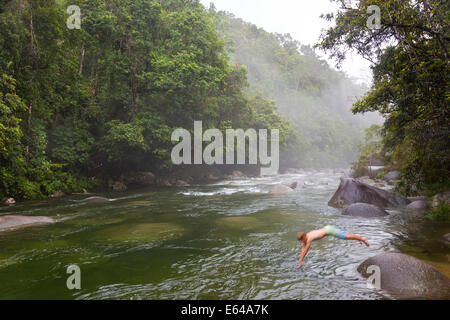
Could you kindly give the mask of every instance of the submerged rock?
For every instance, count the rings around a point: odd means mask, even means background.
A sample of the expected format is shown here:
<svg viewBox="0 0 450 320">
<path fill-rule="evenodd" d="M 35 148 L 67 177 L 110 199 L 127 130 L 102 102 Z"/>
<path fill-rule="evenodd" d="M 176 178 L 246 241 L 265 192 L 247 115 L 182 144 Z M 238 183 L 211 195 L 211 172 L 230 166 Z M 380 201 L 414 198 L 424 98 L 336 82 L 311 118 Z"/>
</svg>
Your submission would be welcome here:
<svg viewBox="0 0 450 320">
<path fill-rule="evenodd" d="M 209 173 L 211 174 L 208 174 L 207 179 L 212 181 L 216 181 L 221 179 L 213 173 Z"/>
<path fill-rule="evenodd" d="M 386 211 L 374 205 L 369 204 L 365 203 L 354 203 L 356 204 L 352 204 L 341 213 L 344 215 L 363 217 L 381 217 L 389 215 Z"/>
<path fill-rule="evenodd" d="M 297 189 L 301 189 L 305 188 L 305 184 L 306 185 L 304 181 L 299 181 L 301 180 L 293 182 L 290 184 L 290 188 L 294 190 Z"/>
<path fill-rule="evenodd" d="M 398 195 L 363 183 L 351 178 L 341 178 L 341 182 L 336 192 L 328 203 L 329 206 L 337 208 L 345 208 L 354 203 L 366 203 L 375 205 L 381 208 L 390 208 L 410 204 L 409 200 Z"/>
<path fill-rule="evenodd" d="M 270 189 L 269 193 L 275 195 L 281 195 L 290 193 L 294 191 L 293 189 L 287 186 L 279 184 L 275 186 Z"/>
<path fill-rule="evenodd" d="M 261 221 L 255 218 L 251 217 L 246 217 L 239 216 L 235 217 L 230 217 L 222 218 L 217 220 L 216 223 L 219 227 L 226 228 L 241 230 L 249 230 L 257 228 L 262 226 L 263 224 Z"/>
<path fill-rule="evenodd" d="M 388 173 L 383 177 L 383 180 L 390 181 L 398 180 L 398 179 L 400 176 L 400 172 L 398 171 L 392 171 Z"/>
<path fill-rule="evenodd" d="M 145 243 L 147 242 L 167 240 L 177 238 L 183 235 L 185 231 L 182 227 L 171 223 L 140 223 L 130 224 L 108 227 L 96 233 L 93 240 L 101 241 L 122 242 L 124 243 L 129 242 L 141 242 Z"/>
<path fill-rule="evenodd" d="M 384 253 L 368 259 L 361 264 L 357 269 L 360 274 L 367 278 L 373 274 L 367 272 L 368 266 L 378 266 L 381 272 L 380 276 L 381 284 L 381 289 L 394 293 L 412 297 L 449 298 L 450 298 L 450 279 L 432 266 L 411 256 L 399 253 Z"/>
<path fill-rule="evenodd" d="M 189 183 L 183 180 L 178 180 L 176 184 L 177 187 L 180 187 L 189 186 Z"/>
<path fill-rule="evenodd" d="M 13 230 L 25 228 L 34 226 L 39 225 L 55 223 L 56 221 L 52 218 L 41 216 L 2 216 L 0 219 L 0 232 L 3 231 Z"/>
</svg>

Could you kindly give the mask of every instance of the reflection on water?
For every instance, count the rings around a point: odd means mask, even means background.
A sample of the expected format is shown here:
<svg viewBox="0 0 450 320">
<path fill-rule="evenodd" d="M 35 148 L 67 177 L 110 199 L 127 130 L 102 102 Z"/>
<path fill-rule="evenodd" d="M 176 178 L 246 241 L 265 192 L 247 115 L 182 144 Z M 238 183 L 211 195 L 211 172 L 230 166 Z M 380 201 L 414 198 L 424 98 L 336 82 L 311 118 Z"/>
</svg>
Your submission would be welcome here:
<svg viewBox="0 0 450 320">
<path fill-rule="evenodd" d="M 117 200 L 113 202 L 91 204 L 80 202 L 81 196 L 55 200 L 35 201 L 0 210 L 0 214 L 47 215 L 59 220 L 58 224 L 0 234 L 0 298 L 81 299 L 387 299 L 394 298 L 385 293 L 367 289 L 365 280 L 357 273 L 356 268 L 362 261 L 381 252 L 401 250 L 427 261 L 449 275 L 449 249 L 447 243 L 439 241 L 436 235 L 450 232 L 449 228 L 441 225 L 429 225 L 409 212 L 392 212 L 388 218 L 365 219 L 341 216 L 340 211 L 326 206 L 339 184 L 339 175 L 322 172 L 227 181 L 210 185 L 158 190 L 146 190 L 127 194 L 103 195 Z M 297 266 L 300 248 L 295 237 L 297 231 L 307 231 L 331 224 L 352 233 L 363 234 L 372 243 L 370 248 L 351 242 L 328 238 L 314 243 L 301 270 Z M 306 187 L 286 196 L 271 196 L 267 192 L 274 184 L 297 180 L 306 181 Z M 74 292 L 66 289 L 66 267 L 71 264 L 77 264 L 81 267 L 82 290 Z"/>
</svg>

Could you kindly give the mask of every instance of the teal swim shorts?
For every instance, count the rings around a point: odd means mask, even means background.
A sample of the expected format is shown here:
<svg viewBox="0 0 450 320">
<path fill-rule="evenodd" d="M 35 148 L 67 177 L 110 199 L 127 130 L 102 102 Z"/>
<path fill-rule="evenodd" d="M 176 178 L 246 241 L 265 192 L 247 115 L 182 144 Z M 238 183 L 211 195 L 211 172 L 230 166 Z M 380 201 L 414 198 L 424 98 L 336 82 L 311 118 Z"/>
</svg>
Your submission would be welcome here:
<svg viewBox="0 0 450 320">
<path fill-rule="evenodd" d="M 346 235 L 347 233 L 333 226 L 329 226 L 329 225 L 325 227 L 325 228 L 327 235 L 330 235 L 343 240 L 346 240 Z"/>
</svg>

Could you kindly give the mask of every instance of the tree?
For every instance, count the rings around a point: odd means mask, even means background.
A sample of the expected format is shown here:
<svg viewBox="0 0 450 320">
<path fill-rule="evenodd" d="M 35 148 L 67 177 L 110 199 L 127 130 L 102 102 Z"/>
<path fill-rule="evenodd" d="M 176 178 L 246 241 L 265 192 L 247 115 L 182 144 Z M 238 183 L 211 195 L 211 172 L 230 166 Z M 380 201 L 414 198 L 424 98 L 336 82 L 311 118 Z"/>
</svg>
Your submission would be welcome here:
<svg viewBox="0 0 450 320">
<path fill-rule="evenodd" d="M 447 90 L 449 69 L 448 58 L 449 25 L 447 18 L 450 3 L 436 0 L 410 1 L 388 0 L 390 1 L 372 1 L 370 5 L 378 5 L 381 10 L 381 29 L 373 30 L 366 27 L 368 2 L 360 1 L 353 7 L 346 6 L 344 1 L 340 1 L 344 10 L 339 12 L 334 18 L 331 14 L 326 16 L 328 20 L 335 18 L 336 26 L 323 33 L 319 46 L 330 53 L 340 63 L 345 57 L 346 51 L 353 49 L 373 63 L 374 84 L 368 94 L 354 105 L 353 113 L 377 111 L 384 115 L 386 119 L 383 131 L 385 150 L 402 168 L 403 183 L 399 187 L 405 194 L 415 190 L 427 189 L 436 184 L 443 188 L 449 187 L 449 111 L 449 96 Z"/>
</svg>

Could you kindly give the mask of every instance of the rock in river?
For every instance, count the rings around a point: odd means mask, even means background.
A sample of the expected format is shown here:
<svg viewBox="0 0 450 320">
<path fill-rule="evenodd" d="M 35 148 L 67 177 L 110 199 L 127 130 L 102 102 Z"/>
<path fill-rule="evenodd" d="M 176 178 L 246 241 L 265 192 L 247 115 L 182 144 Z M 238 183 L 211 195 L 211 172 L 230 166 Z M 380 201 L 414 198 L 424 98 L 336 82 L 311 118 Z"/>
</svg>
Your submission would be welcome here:
<svg viewBox="0 0 450 320">
<path fill-rule="evenodd" d="M 446 298 L 450 298 L 450 279 L 429 264 L 410 256 L 399 253 L 384 253 L 368 259 L 361 264 L 357 270 L 366 278 L 374 274 L 366 272 L 369 266 L 378 266 L 380 270 L 381 289 L 394 293 L 410 297 Z"/>
<path fill-rule="evenodd" d="M 392 171 L 388 173 L 383 177 L 383 180 L 388 181 L 393 181 L 397 180 L 400 176 L 400 172 L 398 171 Z"/>
<path fill-rule="evenodd" d="M 341 213 L 344 215 L 363 217 L 381 217 L 389 215 L 386 211 L 374 205 L 369 204 L 365 203 L 354 203 L 356 204 L 352 204 Z"/>
<path fill-rule="evenodd" d="M 287 194 L 293 192 L 293 189 L 287 186 L 279 184 L 275 186 L 270 189 L 269 193 L 273 195 L 280 195 Z"/>
<path fill-rule="evenodd" d="M 411 203 L 407 206 L 407 208 L 412 210 L 417 211 L 423 212 L 429 209 L 429 205 L 427 201 L 422 200 L 418 200 Z"/>
<path fill-rule="evenodd" d="M 4 198 L 0 201 L 0 205 L 4 205 L 9 206 L 14 205 L 16 203 L 14 198 L 10 198 L 12 197 L 8 198 Z"/>
<path fill-rule="evenodd" d="M 409 200 L 398 195 L 363 183 L 351 178 L 341 178 L 341 182 L 338 189 L 327 205 L 337 208 L 345 208 L 354 203 L 366 203 L 375 205 L 381 208 L 390 208 L 410 204 Z"/>
<path fill-rule="evenodd" d="M 440 193 L 434 196 L 433 199 L 432 206 L 433 208 L 437 208 L 439 205 L 443 203 L 450 204 L 450 191 L 448 191 L 446 192 Z"/>
<path fill-rule="evenodd" d="M 4 231 L 13 230 L 30 227 L 38 225 L 55 223 L 56 221 L 52 218 L 41 216 L 0 216 L 0 232 Z"/>
</svg>

